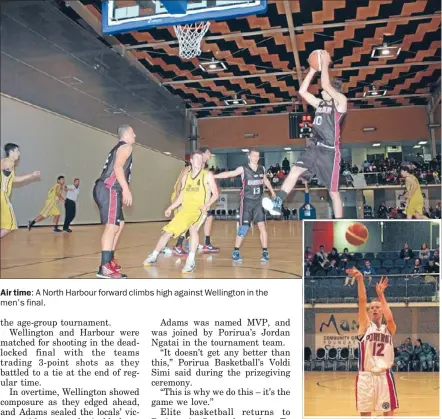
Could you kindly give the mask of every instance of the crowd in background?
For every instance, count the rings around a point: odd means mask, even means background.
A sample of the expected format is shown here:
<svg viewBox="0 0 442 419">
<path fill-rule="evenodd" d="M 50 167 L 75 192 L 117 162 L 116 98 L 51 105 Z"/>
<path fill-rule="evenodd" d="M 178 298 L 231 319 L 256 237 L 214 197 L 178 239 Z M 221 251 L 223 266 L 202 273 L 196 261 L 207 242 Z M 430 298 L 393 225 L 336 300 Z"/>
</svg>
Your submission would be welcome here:
<svg viewBox="0 0 442 419">
<path fill-rule="evenodd" d="M 400 167 L 402 162 L 393 158 L 381 160 L 364 161 L 362 168 L 345 161 L 341 161 L 341 177 L 340 182 L 341 186 L 354 186 L 354 176 L 363 172 L 367 186 L 376 184 L 383 185 L 401 185 L 402 181 L 400 174 Z M 418 155 L 411 162 L 414 166 L 414 173 L 421 184 L 441 184 L 441 156 L 439 153 L 435 158 L 428 162 L 424 162 L 422 156 Z M 292 165 L 286 156 L 281 164 L 277 163 L 269 166 L 267 169 L 267 176 L 275 187 L 280 186 L 290 171 Z M 227 179 L 220 187 L 237 187 L 241 183 L 233 179 Z M 209 169 L 216 174 L 226 171 L 227 169 L 213 166 Z M 311 180 L 311 186 L 320 186 L 314 178 Z"/>
<path fill-rule="evenodd" d="M 420 369 L 424 371 L 431 371 L 433 367 L 433 363 L 437 355 L 436 349 L 428 343 L 421 340 L 423 339 L 416 339 L 414 346 L 410 337 L 407 337 L 402 344 L 395 348 L 395 358 L 394 362 L 398 369 L 402 371 L 412 370 L 416 370 Z M 420 365 L 417 364 L 418 361 Z"/>
<path fill-rule="evenodd" d="M 349 263 L 358 261 L 354 254 L 350 254 L 347 247 L 340 254 L 337 248 L 333 248 L 327 254 L 323 245 L 320 245 L 316 254 L 310 246 L 305 249 L 304 260 L 304 272 L 306 277 L 341 276 L 346 276 L 345 270 L 349 268 Z M 406 275 L 427 274 L 431 275 L 439 273 L 439 265 L 440 261 L 439 248 L 432 251 L 428 248 L 427 244 L 423 243 L 420 250 L 416 251 L 410 249 L 408 243 L 404 243 L 403 247 L 399 253 L 399 258 L 404 260 L 404 265 L 401 273 Z M 363 268 L 361 270 L 365 277 L 370 278 L 377 274 L 376 269 L 373 267 L 370 259 L 365 259 Z M 349 285 L 348 280 L 345 285 Z"/>
</svg>

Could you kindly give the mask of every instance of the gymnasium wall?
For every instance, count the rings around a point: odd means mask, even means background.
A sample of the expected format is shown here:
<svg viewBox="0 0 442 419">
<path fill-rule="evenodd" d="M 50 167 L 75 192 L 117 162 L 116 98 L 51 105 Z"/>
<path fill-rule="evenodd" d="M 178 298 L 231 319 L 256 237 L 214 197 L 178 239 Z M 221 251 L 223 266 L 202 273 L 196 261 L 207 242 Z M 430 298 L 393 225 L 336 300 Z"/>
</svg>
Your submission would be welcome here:
<svg viewBox="0 0 442 419">
<path fill-rule="evenodd" d="M 43 207 L 49 188 L 53 186 L 58 175 L 65 175 L 67 184 L 72 184 L 73 178 L 79 177 L 81 190 L 77 204 L 77 216 L 74 223 L 99 223 L 99 214 L 92 193 L 95 181 L 100 174 L 109 151 L 117 142 L 116 136 L 17 100 L 1 96 L 1 135 L 2 145 L 8 142 L 19 143 L 21 150 L 21 159 L 16 171 L 17 175 L 26 174 L 38 169 L 41 173 L 41 181 L 15 187 L 12 196 L 12 202 L 19 226 L 25 226 L 28 221 L 36 216 Z M 136 144 L 134 148 L 132 182 L 133 206 L 125 211 L 126 221 L 155 221 L 164 219 L 164 211 L 169 202 L 172 189 L 178 174 L 183 166 L 182 161 Z M 137 132 L 137 139 L 143 138 L 147 133 Z M 64 205 L 60 203 L 60 209 L 64 220 Z"/>
<path fill-rule="evenodd" d="M 293 140 L 289 138 L 289 123 L 287 114 L 273 115 L 246 117 L 218 118 L 207 118 L 199 120 L 199 131 L 201 142 L 212 148 L 243 148 L 271 146 L 303 146 L 306 142 L 302 140 Z M 409 108 L 354 110 L 349 111 L 345 121 L 342 136 L 342 143 L 353 143 L 384 142 L 428 140 L 429 135 L 427 127 L 427 119 L 424 106 Z M 373 133 L 362 133 L 362 127 L 376 127 L 377 131 Z M 257 134 L 257 137 L 248 139 L 244 138 L 245 133 Z"/>
<path fill-rule="evenodd" d="M 438 240 L 439 236 L 439 226 L 437 222 L 425 221 L 414 222 L 404 221 L 395 221 L 381 222 L 377 221 L 367 222 L 360 221 L 368 228 L 369 236 L 367 241 L 364 245 L 356 247 L 347 242 L 345 235 L 347 228 L 356 221 L 342 220 L 338 222 L 329 221 L 308 223 L 305 226 L 306 235 L 305 244 L 311 246 L 315 252 L 321 244 L 330 243 L 329 247 L 331 247 L 331 242 L 341 253 L 346 246 L 350 252 L 360 252 L 364 253 L 368 252 L 395 251 L 399 252 L 406 240 L 414 251 L 418 251 L 424 241 L 429 247 L 434 248 L 439 244 Z M 327 230 L 332 237 L 321 237 L 321 233 L 328 224 L 333 224 L 333 230 Z M 332 249 L 326 248 L 326 253 Z"/>
<path fill-rule="evenodd" d="M 421 338 L 425 342 L 427 342 L 439 349 L 439 307 L 392 307 L 393 315 L 397 324 L 397 331 L 393 341 L 396 348 L 406 337 L 411 337 L 413 343 L 417 338 Z M 346 318 L 350 326 L 357 318 L 357 307 L 351 308 L 334 308 L 331 305 L 329 308 L 317 309 L 310 309 L 306 308 L 304 311 L 304 346 L 314 349 L 321 339 L 315 339 L 320 332 L 317 324 L 315 328 L 315 316 L 322 313 L 321 317 L 329 319 L 333 315 L 335 316 L 339 334 L 336 331 L 333 325 L 323 327 L 322 333 L 330 335 L 343 335 L 347 334 L 353 337 L 357 334 L 357 330 L 351 331 L 351 326 L 349 333 L 344 333 L 340 328 L 340 322 L 338 319 Z M 387 301 L 388 299 L 388 290 L 387 292 Z"/>
<path fill-rule="evenodd" d="M 435 122 L 439 124 L 441 123 L 441 104 L 439 104 L 436 109 L 435 112 Z M 441 127 L 440 127 L 436 129 L 436 135 L 438 146 L 439 153 L 440 153 L 441 141 Z"/>
</svg>

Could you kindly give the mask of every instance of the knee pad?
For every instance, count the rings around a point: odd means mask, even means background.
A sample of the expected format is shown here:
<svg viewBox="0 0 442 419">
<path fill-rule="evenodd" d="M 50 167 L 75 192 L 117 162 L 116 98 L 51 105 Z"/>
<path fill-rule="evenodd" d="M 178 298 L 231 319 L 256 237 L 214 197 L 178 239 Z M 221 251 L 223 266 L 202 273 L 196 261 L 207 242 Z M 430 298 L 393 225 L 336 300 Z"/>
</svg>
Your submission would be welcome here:
<svg viewBox="0 0 442 419">
<path fill-rule="evenodd" d="M 245 237 L 249 229 L 249 226 L 247 225 L 242 225 L 238 228 L 237 235 L 240 237 Z"/>
</svg>

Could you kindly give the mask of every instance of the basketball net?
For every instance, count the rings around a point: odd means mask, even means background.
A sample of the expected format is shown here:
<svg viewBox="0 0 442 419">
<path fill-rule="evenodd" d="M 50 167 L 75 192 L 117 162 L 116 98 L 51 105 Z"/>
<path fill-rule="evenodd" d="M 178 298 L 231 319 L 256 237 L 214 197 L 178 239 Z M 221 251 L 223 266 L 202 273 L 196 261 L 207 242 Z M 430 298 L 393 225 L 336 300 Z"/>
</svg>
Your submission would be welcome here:
<svg viewBox="0 0 442 419">
<path fill-rule="evenodd" d="M 187 59 L 191 59 L 196 57 L 201 54 L 201 42 L 204 36 L 208 30 L 210 26 L 210 22 L 209 21 L 205 22 L 198 22 L 190 24 L 182 25 L 174 25 L 175 32 L 179 42 L 179 54 L 181 58 Z"/>
</svg>

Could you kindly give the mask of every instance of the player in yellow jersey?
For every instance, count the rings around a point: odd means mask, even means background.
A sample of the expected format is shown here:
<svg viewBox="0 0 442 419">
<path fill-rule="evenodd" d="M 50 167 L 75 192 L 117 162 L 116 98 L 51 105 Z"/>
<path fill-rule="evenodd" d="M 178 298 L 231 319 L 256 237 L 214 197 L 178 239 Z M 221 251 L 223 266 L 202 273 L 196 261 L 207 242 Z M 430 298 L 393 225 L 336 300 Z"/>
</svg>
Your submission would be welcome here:
<svg viewBox="0 0 442 419">
<path fill-rule="evenodd" d="M 0 196 L 0 238 L 3 238 L 17 228 L 17 226 L 14 211 L 10 201 L 10 197 L 12 190 L 13 184 L 40 178 L 40 171 L 35 171 L 29 175 L 15 176 L 15 166 L 20 157 L 20 150 L 18 144 L 7 143 L 4 148 L 6 156 L 7 157 L 1 160 L 1 172 L 0 177 L 1 181 Z"/>
<path fill-rule="evenodd" d="M 406 195 L 405 193 L 406 204 L 405 213 L 408 219 L 412 219 L 414 217 L 418 219 L 428 219 L 423 214 L 424 201 L 418 179 L 411 173 L 412 171 L 411 164 L 407 163 L 403 163 L 401 166 L 401 176 L 405 179 Z"/>
<path fill-rule="evenodd" d="M 151 265 L 157 262 L 158 255 L 166 245 L 172 236 L 176 238 L 182 235 L 188 230 L 190 234 L 190 250 L 182 273 L 191 273 L 195 268 L 195 255 L 198 247 L 199 239 L 198 230 L 204 222 L 208 211 L 213 203 L 218 199 L 219 193 L 212 173 L 204 168 L 204 161 L 202 153 L 200 151 L 192 153 L 190 160 L 192 169 L 182 179 L 180 193 L 173 203 L 169 206 L 165 212 L 165 217 L 170 217 L 173 210 L 181 205 L 181 209 L 170 222 L 163 229 L 163 233 L 157 243 L 155 250 L 144 260 L 144 265 Z"/>
<path fill-rule="evenodd" d="M 60 212 L 57 206 L 60 201 L 64 201 L 64 198 L 62 194 L 65 181 L 64 176 L 58 176 L 56 184 L 49 190 L 47 199 L 45 204 L 42 210 L 38 216 L 33 220 L 28 222 L 28 231 L 37 223 L 44 220 L 49 217 L 54 217 L 54 223 L 55 225 L 53 231 L 56 232 L 62 232 L 62 230 L 58 228 L 58 224 L 60 216 Z"/>
<path fill-rule="evenodd" d="M 211 244 L 211 231 L 215 214 L 216 200 L 210 209 L 209 208 L 204 226 L 204 232 L 205 240 L 203 246 L 199 246 L 204 252 L 209 253 L 216 253 L 221 250 Z M 175 185 L 174 190 L 172 196 L 172 203 L 178 194 L 181 187 L 181 183 L 183 176 L 187 175 L 191 167 L 185 167 L 181 172 Z M 186 255 L 187 253 L 182 246 L 185 238 L 189 236 L 187 231 L 186 233 L 179 237 L 174 249 L 173 250 L 175 254 L 180 255 Z M 209 148 L 205 147 L 201 147 L 199 150 L 202 154 L 203 158 L 204 168 L 207 168 L 207 162 L 212 158 L 212 154 Z M 175 211 L 175 213 L 180 210 L 178 207 Z"/>
</svg>

